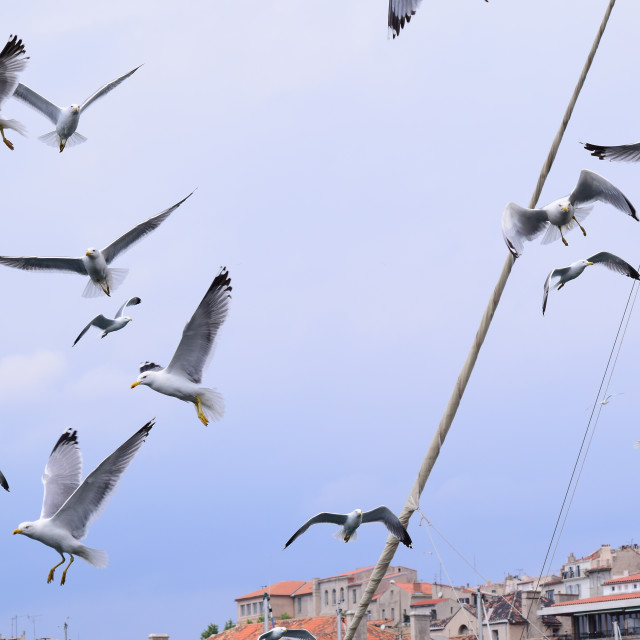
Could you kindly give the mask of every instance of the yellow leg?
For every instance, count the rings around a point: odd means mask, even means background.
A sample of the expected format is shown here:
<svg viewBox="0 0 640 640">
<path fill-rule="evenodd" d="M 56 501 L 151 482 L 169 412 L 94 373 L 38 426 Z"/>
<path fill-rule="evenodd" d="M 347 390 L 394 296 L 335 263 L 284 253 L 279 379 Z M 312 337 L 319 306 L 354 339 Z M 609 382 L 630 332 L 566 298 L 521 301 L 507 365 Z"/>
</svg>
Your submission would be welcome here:
<svg viewBox="0 0 640 640">
<path fill-rule="evenodd" d="M 573 220 L 577 223 L 579 227 L 582 231 L 584 236 L 588 235 L 587 234 L 585 229 L 581 226 L 579 222 L 575 216 L 572 216 Z"/>
<path fill-rule="evenodd" d="M 108 282 L 106 280 L 102 281 L 99 281 L 99 284 L 102 290 L 106 295 L 110 297 L 110 290 Z"/>
<path fill-rule="evenodd" d="M 55 569 L 64 564 L 66 560 L 63 554 L 61 552 L 60 556 L 61 555 L 62 560 L 50 570 L 49 575 L 48 573 L 47 583 L 51 583 L 53 581 Z"/>
<path fill-rule="evenodd" d="M 69 563 L 63 572 L 60 584 L 64 585 L 66 580 L 66 576 L 67 572 L 71 565 L 74 561 L 74 557 L 70 553 L 70 559 Z"/>
<path fill-rule="evenodd" d="M 351 536 L 349 535 L 345 535 L 344 540 L 345 543 L 347 543 L 350 539 Z"/>
<path fill-rule="evenodd" d="M 64 149 L 66 144 L 66 139 L 64 142 L 61 138 L 60 141 L 59 146 L 59 150 L 61 153 Z"/>
<path fill-rule="evenodd" d="M 562 229 L 560 225 L 559 229 L 561 234 L 562 243 L 563 242 L 565 246 L 568 246 L 568 243 L 564 237 L 562 233 Z"/>
<path fill-rule="evenodd" d="M 196 405 L 196 409 L 198 417 L 202 423 L 206 426 L 208 426 L 209 422 L 202 409 L 202 407 L 201 400 L 199 396 L 196 396 L 196 401 L 194 404 Z"/>
<path fill-rule="evenodd" d="M 14 150 L 14 146 L 12 142 L 6 138 L 4 132 L 4 128 L 0 126 L 0 133 L 2 137 L 2 139 L 5 144 L 10 150 Z"/>
</svg>

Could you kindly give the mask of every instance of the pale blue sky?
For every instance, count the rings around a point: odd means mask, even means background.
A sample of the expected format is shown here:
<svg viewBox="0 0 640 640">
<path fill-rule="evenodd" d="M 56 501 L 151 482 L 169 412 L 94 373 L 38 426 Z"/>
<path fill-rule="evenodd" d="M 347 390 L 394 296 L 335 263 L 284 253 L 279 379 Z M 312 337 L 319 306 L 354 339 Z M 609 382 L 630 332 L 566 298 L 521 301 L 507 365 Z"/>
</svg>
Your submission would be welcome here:
<svg viewBox="0 0 640 640">
<path fill-rule="evenodd" d="M 0 633 L 9 635 L 12 615 L 38 614 L 35 633 L 60 638 L 67 617 L 72 639 L 143 638 L 153 632 L 194 639 L 207 624 L 236 616 L 234 597 L 278 580 L 314 578 L 374 564 L 387 536 L 382 527 L 366 527 L 352 545 L 335 542 L 332 527 L 315 527 L 283 553 L 282 545 L 301 523 L 319 510 L 347 511 L 384 505 L 401 510 L 506 256 L 499 219 L 507 200 L 526 205 L 606 6 L 605 0 L 426 1 L 399 40 L 386 40 L 386 0 L 142 2 L 114 1 L 103 7 L 75 0 L 5 6 L 5 31 L 23 37 L 31 61 L 21 80 L 60 105 L 81 101 L 104 83 L 143 63 L 136 74 L 85 113 L 79 130 L 89 141 L 60 154 L 35 139 L 52 128 L 49 122 L 17 101 L 6 102 L 2 112 L 27 124 L 29 137 L 12 136 L 17 150 L 0 149 L 4 174 L 0 240 L 1 255 L 78 255 L 89 246 L 104 246 L 131 226 L 199 190 L 156 231 L 113 264 L 131 271 L 113 298 L 83 299 L 80 277 L 0 269 L 5 312 L 0 320 L 0 413 L 4 436 L 0 462 L 12 492 L 1 496 L 0 530 L 5 580 L 0 616 Z M 422 510 L 493 581 L 519 570 L 538 571 L 631 282 L 598 268 L 550 297 L 546 318 L 541 315 L 542 285 L 549 270 L 606 249 L 638 264 L 640 225 L 607 205 L 597 205 L 585 224 L 589 235 L 568 234 L 570 246 L 530 244 L 516 265 L 456 420 L 423 497 Z M 56 552 L 10 531 L 40 513 L 43 467 L 57 438 L 69 425 L 78 429 L 86 473 L 154 415 L 157 425 L 85 542 L 110 554 L 106 571 L 75 562 L 64 587 L 45 582 Z M 639 141 L 637 73 L 639 5 L 620 1 L 611 21 L 540 202 L 544 204 L 571 191 L 582 167 L 601 172 L 640 207 L 639 166 L 597 162 L 577 142 L 616 143 Z M 638 453 L 637 317 L 633 317 L 611 390 L 625 393 L 606 406 L 553 569 L 571 552 L 587 554 L 602 543 L 625 544 L 638 536 L 633 516 Z M 130 390 L 140 360 L 170 361 L 182 329 L 221 265 L 228 266 L 234 291 L 231 310 L 204 381 L 224 394 L 228 411 L 222 422 L 203 428 L 191 407 L 143 388 Z M 94 331 L 71 350 L 77 332 L 97 313 L 111 314 L 131 294 L 142 298 L 130 327 L 101 341 Z M 416 549 L 399 549 L 395 561 L 416 568 L 424 581 L 439 573 L 426 532 L 413 520 L 409 528 Z M 476 576 L 447 551 L 444 560 L 455 583 L 477 582 Z"/>
</svg>

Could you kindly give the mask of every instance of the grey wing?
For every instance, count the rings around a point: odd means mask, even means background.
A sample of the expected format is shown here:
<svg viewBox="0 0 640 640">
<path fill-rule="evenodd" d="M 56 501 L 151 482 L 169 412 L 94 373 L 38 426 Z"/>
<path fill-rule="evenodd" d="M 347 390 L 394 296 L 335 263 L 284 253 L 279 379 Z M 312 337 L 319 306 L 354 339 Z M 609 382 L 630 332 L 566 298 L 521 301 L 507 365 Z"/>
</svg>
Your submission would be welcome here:
<svg viewBox="0 0 640 640">
<path fill-rule="evenodd" d="M 214 280 L 191 318 L 184 329 L 181 340 L 172 359 L 166 368 L 167 372 L 179 372 L 195 383 L 200 383 L 203 370 L 212 352 L 216 336 L 228 313 L 231 288 L 227 269 L 223 268 Z"/>
<path fill-rule="evenodd" d="M 330 523 L 340 525 L 344 525 L 347 519 L 347 514 L 341 514 L 322 512 L 311 518 L 300 527 L 286 543 L 283 549 L 287 548 L 293 541 L 301 535 L 311 526 L 318 523 Z"/>
<path fill-rule="evenodd" d="M 412 541 L 408 533 L 396 515 L 391 510 L 384 506 L 362 513 L 362 523 L 375 522 L 382 522 L 392 535 L 393 535 L 402 543 L 411 548 L 412 546 Z"/>
<path fill-rule="evenodd" d="M 412 17 L 420 5 L 422 0 L 389 0 L 388 19 L 388 29 L 394 38 L 400 34 L 401 29 L 405 26 L 405 22 L 409 23 Z"/>
<path fill-rule="evenodd" d="M 115 318 L 121 317 L 124 311 L 124 309 L 128 307 L 128 306 L 132 306 L 140 304 L 141 300 L 141 298 L 137 297 L 131 297 L 119 308 L 116 314 Z"/>
<path fill-rule="evenodd" d="M 2 486 L 8 493 L 9 491 L 9 485 L 4 475 L 0 470 L 0 486 Z"/>
<path fill-rule="evenodd" d="M 510 201 L 503 210 L 502 219 L 502 228 L 504 239 L 512 255 L 516 258 L 522 254 L 524 246 L 524 240 L 529 241 L 534 239 L 542 233 L 547 227 L 549 223 L 547 212 L 542 209 L 531 209 L 520 206 Z"/>
<path fill-rule="evenodd" d="M 108 265 L 117 256 L 128 249 L 134 244 L 146 235 L 154 230 L 177 208 L 194 193 L 192 192 L 178 203 L 134 227 L 105 248 L 101 251 Z"/>
<path fill-rule="evenodd" d="M 39 112 L 46 117 L 56 126 L 62 110 L 60 107 L 51 102 L 24 84 L 19 83 L 12 96 L 22 101 Z"/>
<path fill-rule="evenodd" d="M 91 326 L 95 326 L 103 330 L 108 328 L 112 323 L 112 321 L 101 314 L 93 319 L 90 323 L 88 323 L 78 336 L 74 342 L 72 346 L 75 346 L 80 339 L 84 336 Z"/>
<path fill-rule="evenodd" d="M 80 483 L 82 468 L 82 459 L 78 444 L 76 430 L 68 429 L 58 440 L 51 453 L 42 477 L 44 488 L 44 496 L 40 518 L 48 518 L 54 515 L 76 489 Z"/>
<path fill-rule="evenodd" d="M 118 484 L 123 473 L 143 443 L 154 424 L 153 420 L 145 425 L 94 469 L 59 509 L 52 520 L 67 530 L 77 539 L 85 538 L 90 523 L 99 515 Z"/>
<path fill-rule="evenodd" d="M 0 256 L 0 264 L 7 266 L 24 270 L 50 270 L 77 273 L 83 275 L 88 275 L 82 259 L 78 258 L 52 257 L 35 257 L 31 256 L 17 257 Z"/>
<path fill-rule="evenodd" d="M 607 252 L 600 252 L 586 259 L 595 264 L 600 264 L 612 270 L 637 280 L 640 279 L 640 275 L 637 270 L 628 263 L 614 254 Z"/>
<path fill-rule="evenodd" d="M 596 173 L 586 169 L 582 169 L 578 182 L 569 197 L 571 204 L 575 205 L 586 204 L 597 200 L 608 203 L 638 220 L 635 208 L 622 192 L 605 178 Z"/>
<path fill-rule="evenodd" d="M 635 162 L 640 161 L 640 143 L 614 146 L 602 146 L 589 143 L 585 143 L 584 146 L 591 154 L 601 160 L 608 159 L 612 161 L 626 161 Z"/>
<path fill-rule="evenodd" d="M 546 280 L 545 279 L 542 307 L 543 316 L 546 310 L 548 296 L 550 284 L 553 277 L 556 272 L 555 268 L 549 274 Z"/>
<path fill-rule="evenodd" d="M 294 629 L 288 628 L 283 637 L 286 638 L 293 638 L 301 640 L 317 640 L 315 636 L 308 631 L 304 629 Z"/>
<path fill-rule="evenodd" d="M 0 102 L 12 95 L 18 84 L 17 74 L 24 69 L 29 58 L 25 56 L 25 49 L 21 39 L 20 40 L 15 36 L 11 36 L 0 53 Z"/>
<path fill-rule="evenodd" d="M 143 65 L 140 65 L 129 72 L 106 84 L 95 92 L 80 105 L 80 111 L 81 113 L 92 103 L 108 93 L 129 77 Z"/>
</svg>

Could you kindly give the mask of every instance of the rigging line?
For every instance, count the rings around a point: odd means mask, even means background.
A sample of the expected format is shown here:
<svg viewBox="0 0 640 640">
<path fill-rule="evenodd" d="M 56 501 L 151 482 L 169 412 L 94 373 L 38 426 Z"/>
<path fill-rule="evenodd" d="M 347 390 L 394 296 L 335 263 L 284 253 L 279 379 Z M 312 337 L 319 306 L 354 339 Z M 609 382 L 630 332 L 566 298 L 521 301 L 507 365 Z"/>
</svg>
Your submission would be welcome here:
<svg viewBox="0 0 640 640">
<path fill-rule="evenodd" d="M 439 552 L 434 540 L 429 531 L 429 527 L 427 526 L 426 530 L 441 566 L 444 570 L 450 586 L 454 593 L 456 600 L 463 610 L 467 623 L 468 629 L 472 629 L 473 626 L 468 615 L 468 613 L 455 587 Z M 427 523 L 428 526 L 430 524 L 428 520 L 424 515 L 420 509 L 419 511 L 422 517 Z M 478 632 L 473 633 L 478 640 Z"/>
<path fill-rule="evenodd" d="M 551 565 L 555 556 L 559 542 L 573 498 L 582 469 L 593 435 L 592 433 L 586 448 L 585 447 L 598 402 L 614 355 L 615 349 L 626 316 L 627 322 L 614 362 L 609 379 L 609 383 L 619 354 L 621 345 L 625 335 L 635 300 L 633 300 L 633 305 L 629 308 L 636 284 L 634 280 L 623 313 L 605 368 L 585 431 L 558 515 L 541 570 L 535 586 L 536 591 L 538 589 L 540 581 L 546 570 L 550 570 Z M 576 479 L 572 495 L 568 504 L 567 502 L 574 480 L 574 476 Z M 582 456 L 583 450 L 585 451 L 583 460 L 577 477 L 576 474 Z M 594 433 L 599 418 L 599 411 L 592 429 Z M 563 515 L 565 511 L 565 517 L 559 532 L 558 527 Z M 550 560 L 549 555 L 553 546 L 554 538 L 556 543 Z M 531 603 L 529 609 L 530 610 L 533 603 Z M 519 639 L 522 640 L 522 634 Z"/>
<path fill-rule="evenodd" d="M 479 572 L 467 559 L 437 528 L 424 514 L 420 508 L 417 510 L 421 516 L 421 522 L 423 518 L 428 526 L 433 528 L 436 532 L 443 540 L 472 570 L 475 573 L 487 584 L 489 583 L 488 579 Z M 519 613 L 524 617 L 527 622 L 547 640 L 549 640 L 547 635 L 540 629 L 521 611 Z M 495 595 L 485 594 L 502 600 L 509 605 L 513 611 L 514 605 L 513 600 L 509 601 L 504 595 Z M 488 616 L 487 618 L 487 626 L 488 624 Z"/>
<path fill-rule="evenodd" d="M 415 481 L 399 518 L 405 528 L 418 505 L 420 497 L 456 414 L 501 297 L 514 264 L 514 257 L 509 253 L 506 259 L 497 283 L 486 307 L 473 343 L 452 392 L 446 408 L 422 462 Z M 538 199 L 554 160 L 601 40 L 616 0 L 610 0 L 586 61 L 572 95 L 541 171 L 528 208 L 535 208 Z M 389 534 L 384 548 L 370 577 L 367 587 L 364 591 L 344 640 L 352 640 L 355 633 L 368 608 L 372 598 L 387 571 L 398 545 L 398 539 Z"/>
</svg>

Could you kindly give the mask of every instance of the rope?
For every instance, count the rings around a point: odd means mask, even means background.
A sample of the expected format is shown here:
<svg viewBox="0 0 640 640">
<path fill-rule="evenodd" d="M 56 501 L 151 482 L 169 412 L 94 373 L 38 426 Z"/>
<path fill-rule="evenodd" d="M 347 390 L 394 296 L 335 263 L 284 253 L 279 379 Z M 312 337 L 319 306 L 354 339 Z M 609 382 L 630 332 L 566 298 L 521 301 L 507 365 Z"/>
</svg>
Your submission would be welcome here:
<svg viewBox="0 0 640 640">
<path fill-rule="evenodd" d="M 640 288 L 636 287 L 636 283 L 634 280 L 629 294 L 602 378 L 577 456 L 547 550 L 540 574 L 535 588 L 538 588 L 540 579 L 545 572 L 545 568 L 549 569 L 553 563 L 558 547 L 573 501 L 599 420 L 603 405 L 600 404 L 592 429 L 591 424 L 598 405 L 598 399 L 606 397 L 618 359 Z M 555 538 L 555 546 L 549 560 L 549 554 Z M 564 512 L 564 517 L 558 533 L 558 527 Z M 571 495 L 567 504 L 570 491 Z M 624 323 L 624 329 L 620 335 Z M 616 352 L 616 343 L 618 347 Z M 609 375 L 607 380 L 607 371 Z"/>
<path fill-rule="evenodd" d="M 515 258 L 509 253 L 504 264 L 496 286 L 486 308 L 474 341 L 453 390 L 446 408 L 422 463 L 411 491 L 399 518 L 405 528 L 414 512 L 418 507 L 419 499 L 455 416 L 471 374 L 514 263 Z M 601 39 L 615 2 L 611 0 L 608 7 L 582 71 L 542 169 L 528 208 L 535 208 L 542 189 L 557 153 L 560 144 Z M 345 640 L 352 640 L 355 633 L 370 604 L 371 599 L 375 593 L 393 558 L 398 545 L 398 539 L 390 535 L 381 554 L 346 635 Z"/>
</svg>

